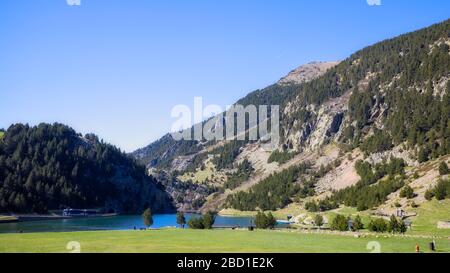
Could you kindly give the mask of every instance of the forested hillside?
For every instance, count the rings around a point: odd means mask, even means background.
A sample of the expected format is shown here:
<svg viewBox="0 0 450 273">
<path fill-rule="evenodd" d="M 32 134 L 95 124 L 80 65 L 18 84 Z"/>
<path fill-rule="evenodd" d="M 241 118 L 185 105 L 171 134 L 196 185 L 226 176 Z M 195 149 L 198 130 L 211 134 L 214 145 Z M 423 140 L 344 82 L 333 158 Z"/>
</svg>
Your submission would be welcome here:
<svg viewBox="0 0 450 273">
<path fill-rule="evenodd" d="M 359 148 L 367 157 L 390 150 L 401 144 L 403 150 L 408 150 L 415 156 L 411 159 L 419 164 L 450 154 L 450 20 L 434 26 L 379 43 L 358 52 L 331 69 L 323 76 L 299 86 L 294 91 L 281 93 L 285 100 L 275 96 L 274 100 L 286 106 L 281 119 L 284 132 L 284 146 L 294 150 L 314 149 L 331 142 L 340 144 L 344 152 Z M 385 165 L 380 165 L 375 173 L 376 178 L 368 182 L 364 180 L 368 174 L 359 175 L 364 178 L 359 184 L 338 192 L 327 203 L 344 203 L 362 210 L 375 207 L 385 202 L 387 196 L 404 186 L 404 182 L 390 173 L 390 178 L 376 186 L 368 187 L 383 177 L 387 173 L 378 169 Z M 238 193 L 228 198 L 230 206 L 239 209 L 254 209 L 254 201 L 249 198 L 249 194 Z M 244 101 L 248 103 L 265 103 L 271 99 L 262 97 L 256 93 L 248 96 Z M 250 194 L 258 194 L 260 184 L 250 189 Z M 274 185 L 264 191 L 272 192 L 280 186 Z M 295 192 L 289 196 L 294 197 Z"/>
<path fill-rule="evenodd" d="M 169 210 L 172 208 L 170 199 L 161 184 L 154 179 L 146 175 L 145 167 L 139 164 L 115 147 L 100 140 L 94 135 L 87 135 L 83 137 L 72 129 L 62 124 L 43 124 L 33 127 L 21 124 L 15 124 L 8 129 L 0 141 L 0 212 L 35 212 L 44 213 L 51 209 L 59 209 L 67 207 L 78 208 L 100 208 L 106 211 L 113 211 L 125 213 L 141 213 L 143 209 L 150 207 L 156 212 Z"/>
<path fill-rule="evenodd" d="M 262 89 L 252 92 L 236 103 L 244 105 L 280 105 L 280 143 L 278 150 L 272 151 L 268 159 L 263 162 L 264 154 L 255 149 L 262 141 L 199 142 L 193 141 L 174 141 L 169 134 L 144 149 L 136 151 L 133 155 L 149 167 L 164 169 L 175 174 L 186 173 L 195 178 L 195 172 L 211 156 L 219 177 L 237 170 L 244 156 L 253 160 L 252 164 L 263 165 L 260 169 L 242 176 L 250 180 L 259 173 L 264 173 L 268 163 L 283 165 L 314 152 L 319 152 L 324 146 L 332 144 L 339 148 L 339 154 L 362 152 L 364 159 L 375 161 L 385 153 L 392 153 L 415 166 L 450 154 L 450 19 L 427 28 L 386 40 L 358 51 L 341 62 L 326 63 L 327 68 L 315 74 L 304 67 L 295 70 L 305 74 L 293 76 L 303 81 L 279 82 Z M 228 206 L 238 209 L 279 208 L 299 198 L 314 195 L 316 180 L 299 181 L 276 176 L 269 179 L 265 176 L 243 192 L 236 192 L 245 181 L 236 182 L 233 175 L 228 175 L 228 180 L 218 192 L 221 200 L 228 200 Z M 356 177 L 350 185 L 356 186 L 321 204 L 322 208 L 333 208 L 338 203 L 350 203 L 361 208 L 372 207 L 383 203 L 387 195 L 403 187 L 403 182 L 393 179 L 383 183 L 377 190 L 371 189 L 362 181 L 358 186 Z M 364 202 L 348 201 L 348 195 L 356 194 L 380 194 L 378 198 Z M 262 198 L 266 194 L 276 192 L 281 196 L 267 198 Z M 225 189 L 234 189 L 230 196 Z M 327 184 L 321 183 L 321 188 L 327 188 Z M 209 181 L 217 186 L 218 181 Z M 277 171 L 271 166 L 272 174 Z M 391 155 L 384 157 L 387 162 Z"/>
</svg>

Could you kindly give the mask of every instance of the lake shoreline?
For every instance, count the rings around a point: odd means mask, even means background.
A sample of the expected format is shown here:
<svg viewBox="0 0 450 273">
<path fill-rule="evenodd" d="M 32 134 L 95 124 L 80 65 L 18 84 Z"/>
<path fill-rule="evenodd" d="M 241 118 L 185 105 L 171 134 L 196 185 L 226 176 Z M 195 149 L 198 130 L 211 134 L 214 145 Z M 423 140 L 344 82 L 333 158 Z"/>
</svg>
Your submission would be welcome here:
<svg viewBox="0 0 450 273">
<path fill-rule="evenodd" d="M 20 214 L 4 215 L 3 218 L 7 218 L 6 220 L 2 220 L 2 218 L 0 218 L 0 224 L 3 224 L 19 222 L 44 221 L 54 220 L 77 219 L 88 218 L 92 218 L 111 217 L 120 215 L 116 213 L 111 213 L 109 214 L 102 214 L 86 216 L 66 216 L 54 214 Z"/>
</svg>

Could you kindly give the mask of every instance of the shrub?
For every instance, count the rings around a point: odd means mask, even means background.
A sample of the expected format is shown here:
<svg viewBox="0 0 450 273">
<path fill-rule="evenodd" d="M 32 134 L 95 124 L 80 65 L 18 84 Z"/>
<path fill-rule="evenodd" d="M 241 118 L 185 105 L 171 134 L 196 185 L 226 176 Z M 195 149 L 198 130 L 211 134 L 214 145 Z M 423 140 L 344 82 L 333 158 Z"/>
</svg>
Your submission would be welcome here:
<svg viewBox="0 0 450 273">
<path fill-rule="evenodd" d="M 322 225 L 323 227 L 324 221 L 323 216 L 319 214 L 316 214 L 314 220 L 315 227 L 316 226 L 320 228 Z"/>
<path fill-rule="evenodd" d="M 211 212 L 209 212 L 204 215 L 200 217 L 193 217 L 189 220 L 188 224 L 189 228 L 194 229 L 210 229 L 213 227 L 215 220 L 215 213 Z"/>
<path fill-rule="evenodd" d="M 414 190 L 408 185 L 404 187 L 403 187 L 401 191 L 400 192 L 400 197 L 403 198 L 411 199 L 415 197 Z"/>
<path fill-rule="evenodd" d="M 348 229 L 348 220 L 345 216 L 338 214 L 332 221 L 330 228 L 333 230 L 343 231 L 347 231 Z"/>
<path fill-rule="evenodd" d="M 431 201 L 434 196 L 434 191 L 430 189 L 429 189 L 425 192 L 424 196 L 426 200 Z"/>
<path fill-rule="evenodd" d="M 439 166 L 439 171 L 440 175 L 446 175 L 450 173 L 450 170 L 446 162 L 441 162 Z"/>
<path fill-rule="evenodd" d="M 304 207 L 305 207 L 306 210 L 310 212 L 318 212 L 319 210 L 318 204 L 314 201 L 308 201 L 310 202 L 306 202 Z"/>
<path fill-rule="evenodd" d="M 204 229 L 204 227 L 203 222 L 201 217 L 192 217 L 188 222 L 188 224 L 189 228 L 194 229 Z"/>
<path fill-rule="evenodd" d="M 372 219 L 369 224 L 368 227 L 369 230 L 373 232 L 377 232 L 382 233 L 386 232 L 388 229 L 388 222 L 385 220 L 381 218 L 376 218 L 378 219 Z"/>
<path fill-rule="evenodd" d="M 407 229 L 406 225 L 402 220 L 398 220 L 394 215 L 392 215 L 389 222 L 388 228 L 389 232 L 396 233 L 405 233 Z"/>
<path fill-rule="evenodd" d="M 142 215 L 144 224 L 147 228 L 148 227 L 152 226 L 153 222 L 153 220 L 152 213 L 150 208 L 147 208 Z"/>
<path fill-rule="evenodd" d="M 442 200 L 446 198 L 447 194 L 447 185 L 446 185 L 448 182 L 444 180 L 440 180 L 436 186 L 434 190 L 434 194 L 437 200 Z"/>
<path fill-rule="evenodd" d="M 215 222 L 216 215 L 212 212 L 209 212 L 205 214 L 202 219 L 202 223 L 204 227 L 204 229 L 212 229 L 213 226 Z"/>
<path fill-rule="evenodd" d="M 356 231 L 364 229 L 364 224 L 363 224 L 361 219 L 359 215 L 357 215 L 354 220 L 353 223 L 353 230 Z"/>
<path fill-rule="evenodd" d="M 269 212 L 267 215 L 263 212 L 258 212 L 254 220 L 257 229 L 271 229 L 275 228 L 276 224 L 276 220 L 272 214 L 272 213 Z"/>
</svg>

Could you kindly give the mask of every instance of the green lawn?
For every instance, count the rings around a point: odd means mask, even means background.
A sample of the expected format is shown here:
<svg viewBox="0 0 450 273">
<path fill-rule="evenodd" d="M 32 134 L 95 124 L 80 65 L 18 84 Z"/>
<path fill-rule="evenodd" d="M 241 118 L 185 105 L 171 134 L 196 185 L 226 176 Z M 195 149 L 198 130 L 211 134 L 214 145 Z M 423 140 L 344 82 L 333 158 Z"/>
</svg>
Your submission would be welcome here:
<svg viewBox="0 0 450 273">
<path fill-rule="evenodd" d="M 310 253 L 337 252 L 341 253 L 358 252 L 363 253 L 370 252 L 367 248 L 367 244 L 372 241 L 380 242 L 381 252 L 413 252 L 417 242 L 425 252 L 430 239 L 397 237 L 388 238 L 384 236 L 361 238 L 357 238 L 350 236 L 315 234 L 304 234 L 294 231 L 256 231 L 252 232 L 244 230 L 196 230 L 162 229 L 164 230 L 140 231 L 105 231 L 83 232 L 53 233 L 5 234 L 0 234 L 0 252 L 69 252 L 66 248 L 67 242 L 76 241 L 80 243 L 82 252 L 118 252 L 147 253 L 156 252 L 168 253 L 175 252 L 182 253 L 259 252 L 301 253 L 306 252 Z M 438 250 L 442 252 L 450 252 L 450 239 L 437 239 Z"/>
<path fill-rule="evenodd" d="M 423 234 L 445 236 L 450 236 L 450 230 L 446 229 L 438 229 L 437 226 L 438 221 L 450 221 L 450 199 L 439 201 L 433 199 L 432 201 L 421 204 L 415 211 L 417 212 L 417 216 L 410 219 L 413 221 L 413 227 L 409 234 Z"/>
</svg>

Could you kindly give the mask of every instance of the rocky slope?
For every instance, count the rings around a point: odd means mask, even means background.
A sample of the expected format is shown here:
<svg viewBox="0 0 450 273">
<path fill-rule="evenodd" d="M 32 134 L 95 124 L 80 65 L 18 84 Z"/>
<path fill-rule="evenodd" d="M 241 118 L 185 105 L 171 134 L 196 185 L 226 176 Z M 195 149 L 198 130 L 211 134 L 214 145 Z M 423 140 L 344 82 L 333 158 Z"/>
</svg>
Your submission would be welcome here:
<svg viewBox="0 0 450 273">
<path fill-rule="evenodd" d="M 283 85 L 301 84 L 312 80 L 322 75 L 329 69 L 340 63 L 338 62 L 312 62 L 305 65 L 303 65 L 291 71 L 289 74 L 278 81 L 278 84 Z"/>
<path fill-rule="evenodd" d="M 254 91 L 236 103 L 244 105 L 280 105 L 281 117 L 281 141 L 277 157 L 280 161 L 270 162 L 271 152 L 261 150 L 262 140 L 228 146 L 229 142 L 218 142 L 174 141 L 169 134 L 145 148 L 136 151 L 133 155 L 152 168 L 163 169 L 170 172 L 194 174 L 209 157 L 233 160 L 221 172 L 230 174 L 236 171 L 237 164 L 245 159 L 250 161 L 255 170 L 248 179 L 235 189 L 217 188 L 217 192 L 208 196 L 206 191 L 195 198 L 206 200 L 203 210 L 224 208 L 228 195 L 252 190 L 254 186 L 272 174 L 303 162 L 313 162 L 310 172 L 320 172 L 321 168 L 337 160 L 336 165 L 319 178 L 315 186 L 317 198 L 329 195 L 332 191 L 348 187 L 357 183 L 359 178 L 355 171 L 356 160 L 365 160 L 373 164 L 387 161 L 392 157 L 402 158 L 410 166 L 417 168 L 429 160 L 436 160 L 450 153 L 450 130 L 448 120 L 450 116 L 450 49 L 450 20 L 431 27 L 381 42 L 357 52 L 342 62 L 312 63 L 299 67 L 275 84 L 263 89 Z M 184 190 L 180 186 L 171 188 L 173 196 Z M 299 179 L 296 183 L 301 186 L 303 180 Z M 203 181 L 207 184 L 215 181 Z"/>
</svg>

